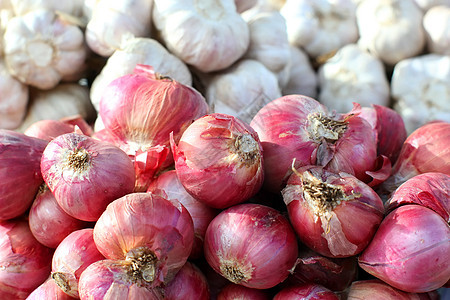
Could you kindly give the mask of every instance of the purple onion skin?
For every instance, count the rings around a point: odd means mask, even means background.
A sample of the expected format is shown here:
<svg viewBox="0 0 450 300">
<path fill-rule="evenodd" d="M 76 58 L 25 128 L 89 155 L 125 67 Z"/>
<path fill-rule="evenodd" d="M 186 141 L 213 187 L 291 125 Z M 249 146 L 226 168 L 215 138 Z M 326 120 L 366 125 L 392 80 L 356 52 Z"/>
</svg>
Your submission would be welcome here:
<svg viewBox="0 0 450 300">
<path fill-rule="evenodd" d="M 338 296 L 334 293 L 326 288 L 320 285 L 316 284 L 304 284 L 300 285 L 297 285 L 285 288 L 276 294 L 273 300 L 296 300 L 300 299 L 321 300 L 339 300 Z"/>
<path fill-rule="evenodd" d="M 50 278 L 33 291 L 26 299 L 27 300 L 67 300 L 76 299 L 64 293 L 52 279 Z"/>
<path fill-rule="evenodd" d="M 135 183 L 135 171 L 131 159 L 119 148 L 109 143 L 99 141 L 87 136 L 74 133 L 68 133 L 57 137 L 48 144 L 44 151 L 41 162 L 41 169 L 44 180 L 54 195 L 58 203 L 65 212 L 75 218 L 85 221 L 96 221 L 106 208 L 109 203 L 133 191 Z"/>
<path fill-rule="evenodd" d="M 423 206 L 412 204 L 401 206 L 393 211 L 383 220 L 370 244 L 359 257 L 359 264 L 362 269 L 392 286 L 404 291 L 414 293 L 422 293 L 432 291 L 443 286 L 450 279 L 450 268 L 448 263 L 450 259 L 450 229 L 446 221 L 433 211 Z"/>
<path fill-rule="evenodd" d="M 10 130 L 0 129 L 0 221 L 12 219 L 21 215 L 27 211 L 31 205 L 39 188 L 43 181 L 41 173 L 40 164 L 42 154 L 47 144 L 47 141 L 32 137 L 29 137 L 21 133 L 15 132 Z"/>
<path fill-rule="evenodd" d="M 417 175 L 409 179 L 398 188 L 394 192 L 385 204 L 387 212 L 389 212 L 402 205 L 409 204 L 418 204 L 429 208 L 437 213 L 448 222 L 450 222 L 450 175 L 436 172 L 430 172 Z"/>
<path fill-rule="evenodd" d="M 165 286 L 164 291 L 164 295 L 166 300 L 176 300 L 180 299 L 187 300 L 210 300 L 210 293 L 208 284 L 207 280 L 205 276 L 197 266 L 190 262 L 186 262 L 186 264 L 182 267 L 171 281 Z"/>
<path fill-rule="evenodd" d="M 241 285 L 230 283 L 221 290 L 217 296 L 217 300 L 234 300 L 238 299 L 249 300 L 268 300 L 272 299 L 268 291 L 266 290 L 254 289 L 246 287 Z"/>
</svg>

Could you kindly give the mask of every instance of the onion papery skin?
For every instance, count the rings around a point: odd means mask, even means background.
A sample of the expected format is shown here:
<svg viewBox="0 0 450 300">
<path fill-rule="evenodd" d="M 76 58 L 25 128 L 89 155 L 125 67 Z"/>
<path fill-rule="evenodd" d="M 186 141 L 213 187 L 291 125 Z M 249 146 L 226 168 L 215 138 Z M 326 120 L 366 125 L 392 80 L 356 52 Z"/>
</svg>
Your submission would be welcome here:
<svg viewBox="0 0 450 300">
<path fill-rule="evenodd" d="M 264 180 L 263 158 L 262 147 L 257 134 L 248 124 L 230 115 L 215 113 L 198 119 L 187 128 L 177 145 L 172 141 L 172 151 L 174 155 L 175 167 L 179 180 L 185 188 L 194 198 L 211 207 L 222 209 L 241 203 L 249 199 L 259 191 Z"/>
<path fill-rule="evenodd" d="M 450 279 L 450 270 L 448 262 L 450 258 L 450 229 L 446 221 L 433 211 L 420 205 L 412 204 L 399 207 L 386 216 L 377 231 L 374 237 L 368 246 L 359 257 L 359 264 L 362 269 L 392 286 L 406 292 L 419 293 L 432 291 L 443 286 Z"/>
<path fill-rule="evenodd" d="M 160 300 L 164 299 L 162 288 L 152 288 L 145 281 L 137 279 L 133 276 L 130 270 L 130 262 L 123 260 L 113 260 L 105 259 L 93 263 L 86 268 L 81 274 L 79 282 L 79 294 L 81 300 L 114 300 L 118 299 L 123 300 Z"/>
<path fill-rule="evenodd" d="M 360 180 L 369 181 L 370 177 L 366 172 L 374 169 L 377 156 L 376 133 L 369 123 L 358 115 L 360 111 L 360 106 L 356 104 L 351 112 L 344 114 L 329 113 L 327 108 L 315 99 L 301 95 L 287 95 L 274 100 L 262 108 L 255 116 L 250 124 L 258 134 L 264 150 L 265 170 L 265 179 L 264 187 L 273 192 L 280 192 L 292 172 L 291 167 L 295 158 L 295 168 L 307 165 L 320 165 L 337 172 L 346 172 L 356 176 Z"/>
<path fill-rule="evenodd" d="M 77 219 L 67 214 L 59 205 L 50 189 L 43 183 L 29 211 L 28 218 L 31 231 L 36 239 L 42 244 L 51 248 L 56 248 L 64 238 L 74 231 L 84 228 L 89 227 L 90 223 Z"/>
<path fill-rule="evenodd" d="M 75 218 L 85 221 L 96 221 L 110 202 L 133 191 L 135 183 L 135 175 L 133 163 L 127 155 L 119 148 L 109 143 L 99 141 L 87 136 L 74 133 L 68 133 L 57 137 L 49 142 L 43 153 L 41 163 L 41 169 L 44 180 L 54 195 L 58 203 L 65 212 Z"/>
<path fill-rule="evenodd" d="M 196 259 L 202 257 L 203 253 L 203 242 L 206 231 L 209 224 L 219 211 L 210 207 L 191 196 L 185 189 L 179 180 L 175 170 L 170 170 L 158 176 L 154 181 L 152 181 L 147 192 L 154 193 L 159 191 L 163 191 L 168 199 L 176 199 L 187 209 L 192 218 L 194 227 L 194 244 L 189 259 Z"/>
<path fill-rule="evenodd" d="M 418 204 L 429 208 L 437 213 L 448 223 L 450 223 L 450 175 L 434 172 L 430 172 L 417 175 L 409 179 L 397 188 L 384 206 L 386 206 L 386 211 L 389 212 L 402 205 L 409 204 Z"/>
<path fill-rule="evenodd" d="M 262 289 L 269 289 L 285 280 L 295 263 L 298 253 L 298 247 L 295 233 L 287 219 L 278 211 L 269 207 L 257 204 L 245 203 L 228 208 L 214 218 L 208 227 L 205 238 L 204 246 L 204 255 L 209 265 L 218 273 L 232 282 L 251 288 Z"/>
<path fill-rule="evenodd" d="M 71 297 L 62 291 L 56 283 L 50 278 L 49 278 L 42 284 L 31 293 L 26 299 L 27 300 L 66 300 L 77 299 L 72 297 Z"/>
<path fill-rule="evenodd" d="M 334 293 L 326 288 L 317 284 L 304 284 L 288 287 L 283 289 L 274 296 L 273 300 L 296 300 L 300 299 L 323 300 L 339 300 L 338 296 Z"/>
<path fill-rule="evenodd" d="M 192 219 L 185 207 L 176 200 L 168 200 L 156 194 L 146 193 L 131 193 L 112 202 L 98 220 L 94 228 L 94 240 L 99 252 L 109 259 L 122 260 L 128 260 L 136 263 L 139 271 L 152 273 L 152 278 L 147 280 L 151 287 L 156 287 L 169 282 L 187 261 L 192 249 L 194 238 L 194 231 Z M 146 264 L 146 268 L 141 268 L 140 259 Z"/>
<path fill-rule="evenodd" d="M 350 287 L 347 292 L 347 300 L 358 300 L 362 299 L 381 300 L 429 300 L 436 299 L 431 295 L 426 294 L 428 293 L 410 293 L 402 291 L 391 286 L 378 279 L 371 279 L 373 280 L 354 281 Z"/>
<path fill-rule="evenodd" d="M 21 133 L 8 130 L 0 129 L 0 221 L 12 219 L 21 215 L 31 206 L 39 187 L 43 182 L 40 166 L 42 154 L 47 144 L 47 141 L 27 136 Z"/>
<path fill-rule="evenodd" d="M 224 287 L 217 296 L 217 300 L 268 300 L 273 299 L 269 295 L 269 291 L 250 288 L 240 285 L 231 283 Z"/>
<path fill-rule="evenodd" d="M 337 292 L 345 290 L 356 279 L 358 267 L 358 261 L 356 256 L 344 258 L 331 258 L 323 256 L 304 246 L 299 249 L 299 256 L 297 260 L 295 268 L 292 273 L 285 282 L 288 284 L 295 285 L 307 283 L 313 283 L 321 285 L 328 289 Z"/>
<path fill-rule="evenodd" d="M 384 216 L 384 209 L 383 202 L 374 190 L 354 176 L 347 173 L 335 173 L 318 166 L 306 166 L 296 170 L 290 177 L 286 186 L 282 191 L 283 199 L 286 204 L 290 221 L 301 241 L 312 250 L 324 256 L 340 258 L 354 256 L 364 250 L 374 235 Z"/>
<path fill-rule="evenodd" d="M 137 166 L 140 170 L 138 174 L 136 191 L 146 191 L 151 178 L 161 170 L 173 164 L 172 155 L 168 155 L 170 143 L 169 133 L 173 132 L 174 140 L 178 141 L 186 128 L 195 120 L 208 113 L 209 108 L 203 96 L 197 91 L 170 78 L 155 74 L 151 66 L 137 65 L 133 74 L 125 75 L 114 80 L 106 87 L 99 104 L 99 114 L 107 131 L 119 141 L 117 145 L 128 154 L 133 157 L 143 153 L 149 152 L 153 160 L 147 164 Z"/>
<path fill-rule="evenodd" d="M 78 282 L 82 272 L 91 264 L 105 258 L 97 249 L 93 237 L 93 228 L 88 228 L 75 231 L 70 234 L 59 244 L 54 253 L 52 260 L 52 278 L 63 291 L 68 295 L 75 298 L 79 298 L 78 289 Z"/>
<path fill-rule="evenodd" d="M 389 107 L 378 105 L 373 105 L 370 107 L 362 107 L 360 116 L 370 123 L 376 131 L 377 137 L 377 151 L 378 155 L 384 155 L 390 160 L 393 165 L 396 162 L 402 146 L 407 137 L 407 131 L 403 120 L 399 113 Z"/>
<path fill-rule="evenodd" d="M 450 175 L 450 164 L 446 162 L 450 161 L 450 123 L 440 121 L 436 121 L 424 125 L 417 129 L 409 135 L 403 144 L 398 158 L 394 166 L 390 177 L 383 183 L 382 188 L 385 194 L 392 192 L 407 180 L 419 174 L 430 172 L 438 172 Z"/>
<path fill-rule="evenodd" d="M 50 274 L 51 262 L 53 250 L 40 244 L 34 237 L 29 229 L 28 222 L 22 219 L 16 219 L 0 222 L 0 299 L 25 299 L 29 294 L 46 280 Z"/>
<path fill-rule="evenodd" d="M 210 295 L 209 288 L 207 280 L 205 276 L 197 266 L 190 262 L 186 262 L 186 263 L 179 271 L 173 279 L 165 286 L 164 291 L 164 299 L 169 300 L 176 300 L 180 299 L 187 300 L 211 300 Z"/>
</svg>

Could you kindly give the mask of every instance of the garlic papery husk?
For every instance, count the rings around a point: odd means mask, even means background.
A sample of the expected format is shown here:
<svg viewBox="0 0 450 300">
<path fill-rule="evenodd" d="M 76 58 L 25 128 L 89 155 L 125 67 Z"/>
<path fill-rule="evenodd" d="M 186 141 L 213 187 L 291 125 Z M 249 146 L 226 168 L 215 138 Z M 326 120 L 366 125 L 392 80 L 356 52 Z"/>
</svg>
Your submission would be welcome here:
<svg viewBox="0 0 450 300">
<path fill-rule="evenodd" d="M 153 4 L 153 0 L 98 0 L 93 7 L 91 19 L 87 25 L 85 34 L 88 46 L 96 53 L 102 56 L 108 57 L 117 49 L 119 49 L 121 44 L 124 40 L 133 36 L 140 37 L 145 37 L 150 36 L 151 30 L 151 13 Z"/>
<path fill-rule="evenodd" d="M 96 113 L 89 99 L 89 91 L 88 87 L 73 83 L 68 83 L 64 84 L 60 84 L 56 87 L 50 90 L 42 90 L 32 89 L 30 92 L 30 97 L 28 110 L 21 125 L 17 130 L 18 131 L 23 132 L 34 123 L 41 120 L 58 120 L 66 117 L 70 117 L 75 115 L 79 115 L 84 119 L 89 121 L 94 119 Z"/>
<path fill-rule="evenodd" d="M 9 21 L 3 38 L 5 60 L 6 64 L 12 75 L 16 77 L 24 83 L 42 89 L 50 89 L 54 87 L 62 80 L 68 78 L 73 79 L 83 71 L 85 67 L 85 61 L 87 54 L 87 48 L 84 43 L 84 36 L 81 29 L 62 18 L 53 11 L 40 9 L 33 11 L 22 16 L 16 16 Z"/>
<path fill-rule="evenodd" d="M 91 100 L 94 106 L 98 110 L 100 100 L 104 90 L 109 83 L 115 79 L 128 74 L 132 73 L 137 64 L 141 64 L 152 65 L 155 71 L 170 77 L 185 85 L 192 86 L 192 76 L 186 65 L 177 57 L 169 52 L 156 40 L 149 38 L 131 38 L 122 44 L 120 48 L 115 51 L 108 59 L 100 73 L 93 82 L 90 91 Z"/>
<path fill-rule="evenodd" d="M 3 58 L 0 56 L 0 128 L 5 129 L 15 129 L 20 126 L 25 114 L 29 97 L 29 91 L 28 86 L 19 81 L 10 74 L 5 65 Z"/>
<path fill-rule="evenodd" d="M 355 15 L 356 7 L 355 3 L 350 0 L 287 0 L 285 4 L 280 11 L 286 20 L 288 38 L 290 43 L 298 47 L 303 47 L 306 52 L 312 57 L 317 57 L 337 50 L 344 45 L 355 42 L 358 38 L 358 32 Z"/>
<path fill-rule="evenodd" d="M 249 32 L 248 25 L 237 12 L 234 0 L 186 0 L 182 1 L 174 0 L 154 0 L 153 21 L 168 49 L 186 63 L 193 66 L 204 73 L 224 69 L 230 66 L 240 58 L 247 50 L 249 43 Z"/>
<path fill-rule="evenodd" d="M 249 47 L 244 57 L 250 59 L 254 59 L 259 61 L 265 65 L 271 71 L 277 75 L 280 85 L 283 86 L 287 84 L 289 77 L 290 57 L 290 49 L 286 29 L 286 23 L 284 18 L 278 11 L 264 12 L 265 11 L 258 12 L 248 11 L 241 14 L 248 24 L 250 35 L 250 42 Z"/>
<path fill-rule="evenodd" d="M 312 66 L 308 56 L 302 49 L 291 45 L 290 48 L 291 58 L 291 62 L 289 72 L 289 79 L 286 85 L 282 86 L 282 95 L 298 94 L 308 96 L 313 98 L 317 97 L 318 82 L 318 78 L 316 73 Z"/>
<path fill-rule="evenodd" d="M 408 134 L 428 122 L 435 120 L 442 120 L 450 123 L 450 108 L 449 104 L 450 94 L 450 56 L 438 55 L 434 53 L 403 60 L 395 66 L 391 82 L 391 94 L 394 100 L 394 108 L 403 118 Z"/>
<path fill-rule="evenodd" d="M 341 112 L 349 111 L 353 106 L 353 102 L 357 102 L 362 106 L 369 106 L 373 104 L 388 106 L 389 102 L 389 83 L 387 79 L 383 63 L 379 59 L 368 53 L 362 50 L 355 44 L 349 44 L 340 49 L 334 56 L 327 61 L 319 68 L 318 73 L 320 92 L 318 97 L 319 101 L 331 109 Z"/>
<path fill-rule="evenodd" d="M 281 95 L 277 79 L 275 75 L 271 72 L 261 63 L 255 60 L 245 59 L 238 62 L 226 70 L 214 75 L 206 88 L 206 98 L 212 110 L 217 113 L 222 113 L 234 116 L 243 121 L 249 123 L 260 109 L 271 101 L 280 97 Z"/>
<path fill-rule="evenodd" d="M 427 40 L 427 47 L 430 52 L 445 55 L 450 55 L 450 6 L 441 5 L 433 7 L 426 12 L 423 18 L 423 27 L 424 27 Z"/>
<path fill-rule="evenodd" d="M 359 4 L 356 12 L 356 16 L 360 37 L 358 43 L 361 48 L 366 50 L 378 57 L 384 62 L 389 65 L 393 65 L 403 59 L 417 55 L 423 50 L 425 43 L 425 37 L 422 22 L 423 13 L 412 0 L 388 0 L 374 1 L 364 0 Z"/>
<path fill-rule="evenodd" d="M 73 0 L 69 1 L 53 0 L 9 0 L 13 8 L 16 15 L 23 15 L 34 10 L 43 9 L 54 11 L 62 12 L 74 16 L 81 16 L 82 10 L 84 4 L 84 0 Z"/>
</svg>

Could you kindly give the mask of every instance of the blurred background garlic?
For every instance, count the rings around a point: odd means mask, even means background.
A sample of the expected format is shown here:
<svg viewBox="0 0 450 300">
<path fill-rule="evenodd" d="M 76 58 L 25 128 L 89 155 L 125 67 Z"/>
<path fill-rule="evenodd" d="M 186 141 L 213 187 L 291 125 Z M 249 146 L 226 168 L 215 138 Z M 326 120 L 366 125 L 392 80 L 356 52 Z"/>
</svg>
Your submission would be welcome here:
<svg viewBox="0 0 450 300">
<path fill-rule="evenodd" d="M 423 18 L 423 25 L 425 32 L 427 40 L 427 46 L 429 51 L 433 53 L 441 54 L 446 55 L 450 55 L 450 6 L 439 5 L 441 6 L 435 6 L 429 9 L 425 14 Z"/>
<path fill-rule="evenodd" d="M 364 0 L 358 6 L 356 14 L 358 27 L 360 36 L 358 43 L 361 48 L 368 51 L 379 58 L 388 65 L 393 65 L 403 59 L 417 55 L 422 52 L 425 44 L 425 37 L 422 22 L 423 13 L 413 0 L 382 0 L 378 1 Z"/>
<path fill-rule="evenodd" d="M 24 84 L 12 76 L 7 69 L 2 57 L 0 55 L 0 128 L 7 129 L 15 129 L 20 126 L 21 123 L 25 114 L 28 101 L 28 86 Z"/>
<path fill-rule="evenodd" d="M 284 17 L 277 11 L 257 11 L 250 10 L 241 14 L 248 24 L 250 35 L 250 42 L 249 47 L 243 58 L 258 60 L 277 76 L 280 86 L 286 85 L 289 79 L 290 55 L 290 47 L 286 31 L 286 25 Z"/>
<path fill-rule="evenodd" d="M 417 5 L 425 12 L 429 10 L 431 8 L 435 6 L 442 5 L 450 6 L 450 0 L 414 0 Z"/>
<path fill-rule="evenodd" d="M 232 115 L 249 124 L 254 116 L 264 105 L 277 98 L 281 97 L 281 93 L 278 84 L 277 77 L 262 64 L 258 61 L 249 59 L 244 59 L 239 61 L 231 67 L 214 75 L 206 85 L 206 99 L 214 112 Z"/>
<path fill-rule="evenodd" d="M 235 0 L 236 9 L 238 13 L 241 13 L 253 7 L 257 4 L 258 0 Z"/>
<path fill-rule="evenodd" d="M 81 17 L 83 12 L 84 0 L 72 0 L 68 1 L 58 0 L 9 0 L 16 15 L 23 15 L 34 10 L 43 9 L 61 12 L 76 17 Z"/>
<path fill-rule="evenodd" d="M 94 52 L 102 56 L 108 57 L 116 50 L 120 48 L 122 42 L 131 37 L 149 37 L 151 33 L 151 13 L 153 4 L 153 0 L 99 0 L 94 4 L 88 3 L 92 8 L 92 15 L 87 25 L 85 34 L 87 44 Z"/>
<path fill-rule="evenodd" d="M 391 94 L 394 100 L 394 108 L 403 118 L 408 134 L 428 122 L 435 120 L 442 120 L 450 123 L 450 56 L 430 54 L 425 55 L 403 60 L 396 65 L 394 69 L 391 84 Z"/>
<path fill-rule="evenodd" d="M 352 102 L 356 102 L 364 106 L 368 106 L 375 104 L 389 106 L 389 83 L 387 79 L 383 63 L 378 59 L 370 54 L 362 50 L 355 44 L 350 44 L 343 47 L 331 58 L 322 65 L 318 71 L 319 84 L 321 88 L 319 93 L 318 100 L 329 108 L 341 113 L 349 112 L 353 106 Z"/>
<path fill-rule="evenodd" d="M 157 72 L 170 77 L 177 81 L 186 85 L 192 85 L 192 76 L 186 65 L 177 57 L 170 53 L 156 40 L 149 38 L 131 38 L 122 44 L 121 48 L 115 51 L 108 59 L 105 65 L 93 82 L 90 91 L 91 101 L 98 112 L 99 104 L 104 88 L 113 80 L 124 75 L 133 73 L 136 64 L 142 64 L 151 65 L 154 69 Z"/>
<path fill-rule="evenodd" d="M 311 64 L 309 58 L 306 53 L 302 50 L 294 46 L 290 46 L 291 62 L 289 66 L 289 77 L 288 81 L 286 85 L 282 86 L 282 95 L 286 95 L 297 94 L 308 96 L 313 98 L 317 98 L 318 80 L 317 75 Z"/>
<path fill-rule="evenodd" d="M 234 0 L 204 0 L 200 1 L 192 0 L 154 0 L 153 19 L 155 25 L 168 50 L 190 65 L 202 72 L 209 72 L 221 70 L 230 66 L 240 58 L 247 50 L 249 43 L 249 30 L 247 24 L 237 12 Z"/>
<path fill-rule="evenodd" d="M 4 35 L 3 41 L 5 62 L 11 74 L 24 83 L 40 89 L 50 89 L 54 87 L 62 80 L 74 80 L 82 75 L 88 50 L 84 42 L 84 35 L 80 28 L 70 23 L 51 10 L 38 9 L 21 16 L 15 16 L 8 23 Z"/>
<path fill-rule="evenodd" d="M 356 4 L 350 0 L 287 0 L 280 11 L 286 20 L 288 38 L 291 44 L 302 48 L 312 57 L 316 57 L 328 54 L 331 52 L 336 51 L 344 45 L 355 42 L 358 38 L 358 33 L 355 14 L 356 8 Z"/>
</svg>

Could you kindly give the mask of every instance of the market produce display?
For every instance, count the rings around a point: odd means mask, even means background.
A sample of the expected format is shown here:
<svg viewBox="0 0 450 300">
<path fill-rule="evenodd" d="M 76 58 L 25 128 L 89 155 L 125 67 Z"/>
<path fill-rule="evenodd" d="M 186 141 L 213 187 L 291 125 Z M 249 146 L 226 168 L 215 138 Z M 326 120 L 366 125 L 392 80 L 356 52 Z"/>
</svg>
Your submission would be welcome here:
<svg viewBox="0 0 450 300">
<path fill-rule="evenodd" d="M 450 0 L 185 0 L 88 0 L 62 1 L 0 0 L 0 300 L 102 299 L 157 300 L 197 300 L 398 299 L 447 300 L 450 295 Z"/>
</svg>

